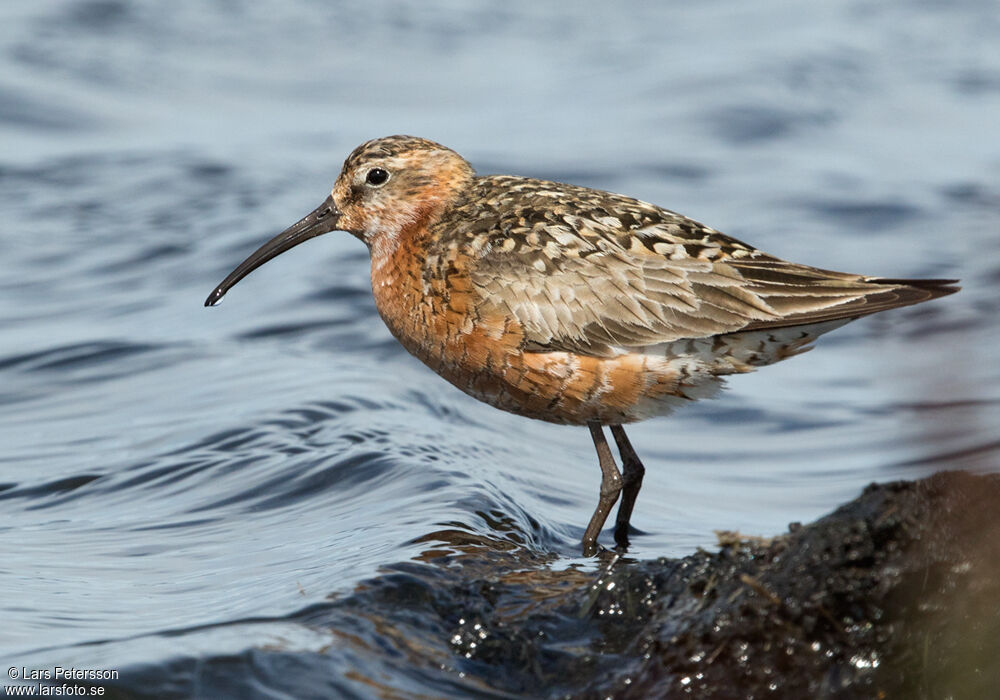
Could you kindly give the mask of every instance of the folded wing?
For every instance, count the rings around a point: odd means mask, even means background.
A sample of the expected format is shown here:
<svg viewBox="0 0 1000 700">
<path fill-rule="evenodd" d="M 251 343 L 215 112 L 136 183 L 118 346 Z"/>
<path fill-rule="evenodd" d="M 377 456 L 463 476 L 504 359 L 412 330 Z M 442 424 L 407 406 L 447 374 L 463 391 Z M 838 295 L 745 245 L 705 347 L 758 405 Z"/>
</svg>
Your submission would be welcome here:
<svg viewBox="0 0 1000 700">
<path fill-rule="evenodd" d="M 523 209 L 506 206 L 507 217 L 492 222 L 491 235 L 479 238 L 469 276 L 482 298 L 521 323 L 528 345 L 535 349 L 563 350 L 602 356 L 678 340 L 847 319 L 921 302 L 957 291 L 954 280 L 885 279 L 823 270 L 780 260 L 678 214 L 632 199 L 587 189 L 523 179 L 518 185 L 529 192 Z M 531 203 L 530 186 L 538 187 L 546 201 Z"/>
</svg>

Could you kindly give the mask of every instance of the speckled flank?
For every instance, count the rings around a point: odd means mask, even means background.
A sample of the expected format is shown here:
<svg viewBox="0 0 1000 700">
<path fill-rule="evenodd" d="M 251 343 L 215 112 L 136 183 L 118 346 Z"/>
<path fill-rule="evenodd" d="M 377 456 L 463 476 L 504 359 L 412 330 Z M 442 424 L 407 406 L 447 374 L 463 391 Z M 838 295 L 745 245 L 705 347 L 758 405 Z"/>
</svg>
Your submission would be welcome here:
<svg viewBox="0 0 1000 700">
<path fill-rule="evenodd" d="M 412 137 L 396 136 L 364 143 L 350 155 L 332 192 L 341 214 L 340 227 L 364 239 L 372 252 L 372 283 L 378 311 L 399 342 L 438 373 L 468 394 L 506 411 L 558 423 L 627 423 L 665 413 L 682 401 L 712 394 L 725 375 L 749 371 L 801 352 L 820 335 L 858 316 L 931 299 L 955 291 L 948 280 L 886 280 L 817 269 L 780 260 L 679 214 L 628 197 L 570 185 L 511 176 L 477 177 L 464 158 L 437 143 Z M 366 184 L 366 175 L 377 166 L 391 175 L 379 188 Z"/>
</svg>

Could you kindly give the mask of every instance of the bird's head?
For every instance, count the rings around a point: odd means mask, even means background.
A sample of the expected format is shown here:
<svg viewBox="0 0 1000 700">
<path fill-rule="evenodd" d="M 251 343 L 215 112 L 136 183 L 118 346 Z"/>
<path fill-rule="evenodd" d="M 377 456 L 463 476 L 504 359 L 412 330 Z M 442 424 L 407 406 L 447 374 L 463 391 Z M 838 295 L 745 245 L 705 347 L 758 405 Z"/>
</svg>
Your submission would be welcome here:
<svg viewBox="0 0 1000 700">
<path fill-rule="evenodd" d="M 336 230 L 350 232 L 368 244 L 375 267 L 391 255 L 405 236 L 426 226 L 468 186 L 474 176 L 472 167 L 455 152 L 435 142 L 413 136 L 391 136 L 366 142 L 354 150 L 346 160 L 329 196 L 319 207 L 263 245 L 246 259 L 215 288 L 206 301 L 206 306 L 216 305 L 233 285 L 252 271 L 269 260 L 311 238 Z"/>
</svg>

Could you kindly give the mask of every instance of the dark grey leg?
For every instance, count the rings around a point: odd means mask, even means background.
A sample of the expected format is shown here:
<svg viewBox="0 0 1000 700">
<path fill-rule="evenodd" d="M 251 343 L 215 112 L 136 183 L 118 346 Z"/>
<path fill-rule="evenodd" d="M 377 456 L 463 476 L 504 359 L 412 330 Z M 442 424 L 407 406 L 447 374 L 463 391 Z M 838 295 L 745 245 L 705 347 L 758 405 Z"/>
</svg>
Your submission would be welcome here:
<svg viewBox="0 0 1000 700">
<path fill-rule="evenodd" d="M 622 462 L 622 498 L 616 519 L 615 536 L 616 543 L 622 547 L 627 547 L 629 543 L 628 538 L 629 523 L 636 499 L 642 483 L 645 469 L 621 425 L 611 425 L 611 431 L 618 446 Z"/>
<path fill-rule="evenodd" d="M 596 422 L 588 423 L 598 456 L 602 475 L 599 503 L 587 527 L 582 542 L 584 556 L 591 556 L 597 551 L 597 538 L 614 504 L 617 500 L 622 489 L 622 478 L 605 437 L 601 424 Z"/>
</svg>

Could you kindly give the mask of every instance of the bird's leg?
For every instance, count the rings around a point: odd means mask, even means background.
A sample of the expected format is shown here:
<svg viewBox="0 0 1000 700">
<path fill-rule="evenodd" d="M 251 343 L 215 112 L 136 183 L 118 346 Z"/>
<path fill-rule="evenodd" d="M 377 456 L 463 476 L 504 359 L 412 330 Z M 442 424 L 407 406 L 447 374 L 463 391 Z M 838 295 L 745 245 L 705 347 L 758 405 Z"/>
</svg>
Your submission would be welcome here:
<svg viewBox="0 0 1000 700">
<path fill-rule="evenodd" d="M 642 484 L 645 469 L 621 425 L 612 425 L 611 430 L 618 447 L 622 462 L 622 498 L 616 519 L 615 540 L 620 547 L 627 548 L 629 542 L 628 537 L 629 523 L 636 499 Z"/>
<path fill-rule="evenodd" d="M 622 488 L 622 478 L 614 459 L 600 423 L 588 423 L 598 456 L 602 475 L 599 502 L 585 532 L 582 542 L 584 556 L 591 556 L 597 551 L 596 540 L 614 504 L 618 498 Z"/>
</svg>

